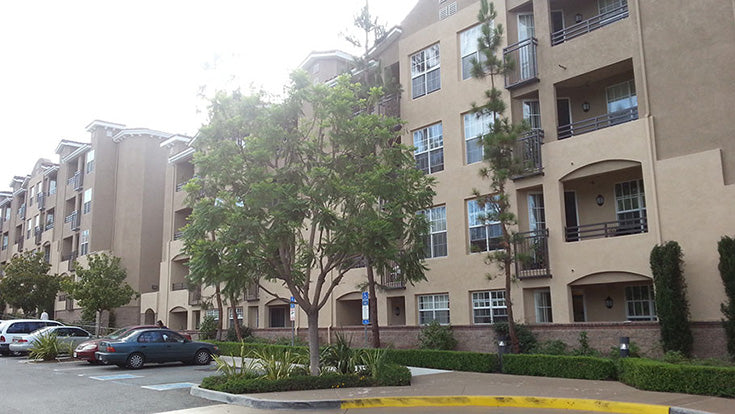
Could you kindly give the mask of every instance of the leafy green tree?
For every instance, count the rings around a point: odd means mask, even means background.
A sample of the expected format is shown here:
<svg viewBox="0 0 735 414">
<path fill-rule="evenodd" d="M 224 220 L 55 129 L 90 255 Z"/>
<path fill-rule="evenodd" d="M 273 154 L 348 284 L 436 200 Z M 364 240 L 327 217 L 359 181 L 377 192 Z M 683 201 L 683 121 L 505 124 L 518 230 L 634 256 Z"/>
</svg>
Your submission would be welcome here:
<svg viewBox="0 0 735 414">
<path fill-rule="evenodd" d="M 725 330 L 727 342 L 727 349 L 731 359 L 735 359 L 735 239 L 724 235 L 718 243 L 719 261 L 718 266 L 727 298 L 726 303 L 721 303 L 721 310 L 724 316 L 723 325 Z"/>
<path fill-rule="evenodd" d="M 0 293 L 2 300 L 16 310 L 21 309 L 26 316 L 34 316 L 46 311 L 52 316 L 55 297 L 59 290 L 60 284 L 60 278 L 56 275 L 48 275 L 51 265 L 45 261 L 43 253 L 39 252 L 26 252 L 10 259 L 4 268 L 5 276 L 0 282 Z"/>
<path fill-rule="evenodd" d="M 488 213 L 480 219 L 499 223 L 502 230 L 500 249 L 490 253 L 487 258 L 489 262 L 496 264 L 504 274 L 506 300 L 508 315 L 508 328 L 512 351 L 518 353 L 520 349 L 513 312 L 511 289 L 513 280 L 512 267 L 516 260 L 520 260 L 513 250 L 513 241 L 514 235 L 511 229 L 517 223 L 516 216 L 512 213 L 508 183 L 509 179 L 522 173 L 525 165 L 514 152 L 518 138 L 527 129 L 527 125 L 513 125 L 505 114 L 506 104 L 502 97 L 502 91 L 496 87 L 496 77 L 501 77 L 513 69 L 513 62 L 504 61 L 499 51 L 503 37 L 503 25 L 494 23 L 497 13 L 492 2 L 482 0 L 478 20 L 481 24 L 481 35 L 478 39 L 478 50 L 482 60 L 473 59 L 472 76 L 479 79 L 489 79 L 491 88 L 485 92 L 487 100 L 483 105 L 473 105 L 473 110 L 476 115 L 488 116 L 491 121 L 489 132 L 482 137 L 484 162 L 488 165 L 480 170 L 480 175 L 484 178 L 490 180 L 491 195 L 482 195 L 475 189 L 475 193 L 481 206 L 489 206 Z"/>
<path fill-rule="evenodd" d="M 670 241 L 662 245 L 653 246 L 650 256 L 650 264 L 654 280 L 656 311 L 659 322 L 661 338 L 664 352 L 677 351 L 688 357 L 691 355 L 693 340 L 689 322 L 689 308 L 686 296 L 686 284 L 683 273 L 683 254 L 678 242 Z"/>
<path fill-rule="evenodd" d="M 96 320 L 96 330 L 99 334 L 99 318 L 103 311 L 111 312 L 115 308 L 128 304 L 132 300 L 140 296 L 126 281 L 127 274 L 119 257 L 108 255 L 104 253 L 88 255 L 87 260 L 87 269 L 75 262 L 76 279 L 69 277 L 62 281 L 62 288 L 70 298 L 77 300 L 82 308 L 84 320 Z"/>
<path fill-rule="evenodd" d="M 261 93 L 245 97 L 236 92 L 230 96 L 219 95 L 211 105 L 209 123 L 200 130 L 194 161 L 200 177 L 189 184 L 188 192 L 198 195 L 184 237 L 193 263 L 202 255 L 208 255 L 211 262 L 223 264 L 228 271 L 221 279 L 240 279 L 244 285 L 263 279 L 284 285 L 307 316 L 310 354 L 310 373 L 319 374 L 318 314 L 345 275 L 361 259 L 364 218 L 352 212 L 361 211 L 361 205 L 376 200 L 365 177 L 387 178 L 385 166 L 391 164 L 390 156 L 408 156 L 410 149 L 394 143 L 398 120 L 364 112 L 355 114 L 355 109 L 367 106 L 359 96 L 359 87 L 343 76 L 330 87 L 312 84 L 305 73 L 296 72 L 286 96 L 280 103 L 269 103 Z M 376 102 L 382 91 L 375 87 L 367 99 Z M 288 301 L 261 284 L 260 288 L 275 297 Z M 366 160 L 372 160 L 373 170 L 365 170 Z"/>
</svg>

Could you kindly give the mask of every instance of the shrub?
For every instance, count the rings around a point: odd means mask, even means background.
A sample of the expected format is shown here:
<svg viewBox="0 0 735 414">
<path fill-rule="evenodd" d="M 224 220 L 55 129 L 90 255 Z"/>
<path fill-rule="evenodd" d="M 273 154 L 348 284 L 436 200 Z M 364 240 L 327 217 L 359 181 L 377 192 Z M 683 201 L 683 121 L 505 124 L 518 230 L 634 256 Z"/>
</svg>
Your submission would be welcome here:
<svg viewBox="0 0 735 414">
<path fill-rule="evenodd" d="M 550 340 L 538 344 L 534 349 L 530 350 L 530 353 L 535 354 L 558 355 L 567 355 L 567 344 L 562 341 L 558 340 Z"/>
<path fill-rule="evenodd" d="M 735 397 L 735 368 L 726 367 L 701 366 L 672 364 L 645 359 L 629 358 L 619 360 L 620 368 L 620 381 L 633 387 L 645 390 L 694 394 L 727 397 Z"/>
<path fill-rule="evenodd" d="M 422 328 L 419 334 L 419 347 L 423 349 L 448 350 L 452 350 L 456 347 L 457 342 L 453 335 L 451 328 L 452 327 L 440 325 L 438 321 L 434 320 Z"/>
<path fill-rule="evenodd" d="M 337 373 L 344 374 L 355 373 L 357 365 L 362 364 L 362 353 L 351 348 L 351 341 L 347 339 L 343 334 L 337 333 L 335 342 L 321 349 L 320 356 L 320 364 L 322 368 L 329 367 L 334 368 Z"/>
<path fill-rule="evenodd" d="M 683 275 L 682 267 L 683 263 L 682 258 L 683 254 L 678 243 L 673 240 L 663 245 L 658 245 L 653 248 L 650 255 L 650 264 L 654 279 L 656 311 L 659 321 L 661 337 L 664 352 L 671 351 L 679 351 L 687 357 L 691 355 L 693 340 L 689 322 L 689 309 L 686 297 L 686 285 Z"/>
<path fill-rule="evenodd" d="M 611 359 L 581 356 L 571 356 L 528 354 L 505 354 L 503 358 L 503 371 L 508 374 L 538 376 L 581 379 L 600 380 L 614 379 L 617 377 L 615 364 Z"/>
<path fill-rule="evenodd" d="M 579 335 L 579 347 L 573 350 L 573 354 L 579 356 L 599 356 L 600 352 L 593 348 L 589 346 L 588 336 L 586 331 L 582 331 Z"/>
<path fill-rule="evenodd" d="M 65 349 L 63 345 L 56 335 L 52 334 L 46 334 L 38 337 L 38 338 L 30 350 L 29 357 L 32 359 L 40 359 L 45 361 L 54 360 L 62 353 L 69 350 Z"/>
<path fill-rule="evenodd" d="M 199 329 L 200 335 L 200 339 L 205 340 L 211 340 L 216 338 L 216 334 L 218 326 L 213 316 L 207 314 L 202 320 Z"/>
<path fill-rule="evenodd" d="M 239 342 L 235 329 L 234 325 L 229 327 L 225 336 L 225 340 L 229 342 Z M 240 324 L 240 330 L 243 340 L 252 336 L 252 330 L 248 327 Z"/>
<path fill-rule="evenodd" d="M 522 324 L 516 324 L 516 331 L 518 338 L 521 353 L 530 353 L 537 345 L 537 340 L 528 327 Z M 508 323 L 504 322 L 498 322 L 493 325 L 493 327 L 497 337 L 508 337 L 509 333 Z"/>
<path fill-rule="evenodd" d="M 459 351 L 421 350 L 406 350 L 388 349 L 386 352 L 386 361 L 402 365 L 439 369 L 476 372 L 493 372 L 497 371 L 497 356 L 493 354 Z"/>
<path fill-rule="evenodd" d="M 263 371 L 263 378 L 271 380 L 276 380 L 293 376 L 306 374 L 306 370 L 302 364 L 307 362 L 304 357 L 297 350 L 291 349 L 265 349 L 254 350 L 249 353 L 253 358 L 259 360 L 253 365 Z"/>
<path fill-rule="evenodd" d="M 664 362 L 669 363 L 675 364 L 689 362 L 688 358 L 682 353 L 678 351 L 669 351 L 664 354 L 663 359 Z"/>
<path fill-rule="evenodd" d="M 383 386 L 405 386 L 411 384 L 411 372 L 406 366 L 395 364 L 384 364 L 378 372 L 378 376 L 372 376 L 375 381 L 376 379 L 376 385 Z"/>
<path fill-rule="evenodd" d="M 727 298 L 727 302 L 721 304 L 721 311 L 724 315 L 723 326 L 725 330 L 727 345 L 727 350 L 731 359 L 735 359 L 735 239 L 725 236 L 718 242 L 719 262 L 718 267 L 725 290 Z"/>
</svg>

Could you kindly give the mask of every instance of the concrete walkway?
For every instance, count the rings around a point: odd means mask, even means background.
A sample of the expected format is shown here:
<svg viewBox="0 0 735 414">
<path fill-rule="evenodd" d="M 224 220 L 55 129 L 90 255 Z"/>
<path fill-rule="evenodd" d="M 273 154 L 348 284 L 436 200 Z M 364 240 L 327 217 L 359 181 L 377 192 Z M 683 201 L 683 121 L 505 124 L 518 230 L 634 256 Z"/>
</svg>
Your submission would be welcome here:
<svg viewBox="0 0 735 414">
<path fill-rule="evenodd" d="M 589 412 L 662 413 L 690 413 L 694 412 L 725 413 L 735 413 L 735 400 L 695 395 L 641 391 L 618 382 L 520 376 L 510 375 L 442 371 L 414 368 L 411 386 L 397 387 L 349 388 L 240 395 L 224 394 L 192 387 L 192 395 L 229 403 L 176 412 L 180 414 L 226 414 L 267 413 L 273 410 L 300 409 L 299 413 L 316 412 L 328 413 L 363 412 L 389 412 L 385 410 L 370 410 L 379 407 L 416 407 L 424 405 L 456 406 L 477 405 L 481 406 L 522 407 L 528 409 L 517 412 L 534 412 L 541 408 L 573 409 Z M 489 396 L 542 397 L 538 398 L 485 398 Z M 444 412 L 469 412 L 462 409 L 451 409 Z M 345 405 L 345 400 L 357 400 Z M 424 398 L 437 396 L 450 398 Z M 421 397 L 417 398 L 398 398 L 394 397 Z"/>
</svg>

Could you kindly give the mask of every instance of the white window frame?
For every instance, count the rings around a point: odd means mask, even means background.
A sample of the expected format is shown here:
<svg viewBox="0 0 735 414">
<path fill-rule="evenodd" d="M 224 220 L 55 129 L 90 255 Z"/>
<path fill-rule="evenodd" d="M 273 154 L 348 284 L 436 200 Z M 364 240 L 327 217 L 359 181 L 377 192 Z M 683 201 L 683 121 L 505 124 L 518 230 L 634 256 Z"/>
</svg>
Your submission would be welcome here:
<svg viewBox="0 0 735 414">
<path fill-rule="evenodd" d="M 608 114 L 626 110 L 638 106 L 637 95 L 634 79 L 625 81 L 606 87 L 606 105 Z M 619 94 L 619 96 L 615 96 L 615 94 Z"/>
<path fill-rule="evenodd" d="M 488 114 L 470 112 L 463 115 L 463 120 L 465 143 L 465 160 L 467 165 L 480 162 L 484 159 L 484 147 L 482 137 L 490 132 L 491 116 Z M 479 152 L 479 160 L 477 157 Z"/>
<path fill-rule="evenodd" d="M 626 318 L 630 321 L 655 321 L 657 318 L 655 303 L 655 293 L 652 285 L 635 285 L 625 287 L 625 300 Z"/>
<path fill-rule="evenodd" d="M 89 253 L 89 230 L 84 230 L 80 232 L 79 247 L 79 256 L 83 256 Z"/>
<path fill-rule="evenodd" d="M 482 24 L 478 24 L 464 30 L 459 34 L 460 44 L 460 64 L 462 80 L 466 80 L 472 78 L 472 74 L 471 71 L 473 58 L 480 63 L 486 61 L 485 55 L 479 53 L 478 40 L 482 35 Z M 491 30 L 494 23 L 491 21 Z"/>
<path fill-rule="evenodd" d="M 83 214 L 87 214 L 91 211 L 92 193 L 92 188 L 85 190 L 83 194 L 83 208 L 82 210 Z"/>
<path fill-rule="evenodd" d="M 2 250 L 6 250 L 8 246 L 9 240 L 9 235 L 7 234 L 3 234 L 2 241 Z"/>
<path fill-rule="evenodd" d="M 507 321 L 508 317 L 507 310 L 506 294 L 505 290 L 489 290 L 487 291 L 472 292 L 472 310 L 473 324 L 492 324 L 498 322 Z M 484 320 L 489 320 L 489 322 L 483 321 Z M 483 315 L 484 312 L 488 314 Z"/>
<path fill-rule="evenodd" d="M 446 325 L 450 324 L 450 310 L 449 293 L 444 293 L 440 294 L 419 295 L 417 298 L 418 309 L 419 325 L 426 325 L 435 320 L 439 322 L 442 325 Z M 441 317 L 446 314 L 446 318 Z"/>
<path fill-rule="evenodd" d="M 502 240 L 502 228 L 499 221 L 488 219 L 494 214 L 493 207 L 494 203 L 491 201 L 486 202 L 482 207 L 477 199 L 467 200 L 468 235 L 469 243 L 469 253 L 485 252 L 500 249 L 499 245 L 495 248 L 491 249 L 494 241 Z M 484 241 L 484 248 L 478 249 L 473 243 L 473 241 Z M 478 234 L 480 233 L 484 234 L 484 239 L 473 238 L 473 231 Z"/>
<path fill-rule="evenodd" d="M 48 191 L 49 195 L 53 195 L 56 194 L 57 188 L 57 184 L 56 180 L 50 180 L 49 183 L 49 189 Z"/>
<path fill-rule="evenodd" d="M 605 14 L 622 7 L 626 0 L 598 0 L 598 11 L 599 15 Z"/>
<path fill-rule="evenodd" d="M 545 289 L 543 290 L 538 290 L 534 291 L 534 306 L 536 321 L 536 323 L 553 323 L 553 318 L 551 300 L 550 289 Z"/>
<path fill-rule="evenodd" d="M 439 42 L 410 56 L 411 78 L 412 100 L 441 89 L 440 53 Z M 437 83 L 436 88 L 429 90 L 430 85 L 428 80 L 431 75 L 433 77 L 436 71 Z M 422 87 L 417 88 L 418 84 Z"/>
<path fill-rule="evenodd" d="M 33 222 L 33 218 L 31 217 L 26 220 L 26 231 L 27 235 L 26 239 L 30 239 Z"/>
<path fill-rule="evenodd" d="M 522 103 L 523 119 L 527 122 L 531 129 L 541 129 L 541 123 L 540 104 L 539 100 L 523 100 Z"/>
<path fill-rule="evenodd" d="M 647 216 L 644 184 L 642 179 L 639 179 L 616 183 L 614 188 L 615 196 L 616 219 L 619 221 L 625 221 L 639 219 L 645 219 Z"/>
<path fill-rule="evenodd" d="M 96 150 L 92 149 L 86 153 L 85 158 L 85 170 L 87 174 L 88 174 L 94 171 L 95 159 L 95 151 Z"/>
<path fill-rule="evenodd" d="M 205 312 L 205 317 L 208 316 L 212 316 L 216 322 L 217 321 L 219 320 L 219 309 L 207 309 Z"/>
<path fill-rule="evenodd" d="M 412 133 L 414 145 L 414 157 L 416 160 L 418 168 L 428 174 L 444 171 L 443 132 L 442 122 L 438 122 L 416 130 Z M 426 169 L 420 166 L 418 160 L 424 156 L 426 157 Z M 441 156 L 441 164 L 432 162 L 433 158 Z"/>
<path fill-rule="evenodd" d="M 447 222 L 446 215 L 446 205 L 438 206 L 419 212 L 419 214 L 425 215 L 429 224 L 429 233 L 427 237 L 425 251 L 425 258 L 447 257 L 448 251 Z M 442 255 L 440 246 L 444 246 Z M 441 243 L 442 238 L 444 242 Z"/>
<path fill-rule="evenodd" d="M 539 192 L 530 192 L 527 197 L 529 220 L 529 231 L 543 230 L 546 226 L 545 211 L 545 207 L 543 193 Z M 541 216 L 541 220 L 539 220 L 539 216 Z"/>
</svg>

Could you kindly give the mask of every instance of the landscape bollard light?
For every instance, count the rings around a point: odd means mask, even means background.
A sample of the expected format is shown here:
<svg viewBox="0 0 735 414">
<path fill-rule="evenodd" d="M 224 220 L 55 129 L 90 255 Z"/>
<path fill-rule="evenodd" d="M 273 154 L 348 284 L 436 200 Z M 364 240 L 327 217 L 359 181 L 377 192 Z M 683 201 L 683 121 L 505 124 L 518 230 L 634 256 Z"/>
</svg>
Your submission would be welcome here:
<svg viewBox="0 0 735 414">
<path fill-rule="evenodd" d="M 506 351 L 507 343 L 507 338 L 505 337 L 500 337 L 498 341 L 498 351 L 499 365 L 499 369 L 502 374 L 503 371 L 503 355 Z"/>
<path fill-rule="evenodd" d="M 620 343 L 619 347 L 620 351 L 620 357 L 623 358 L 628 357 L 630 353 L 630 341 L 629 337 L 620 337 Z"/>
</svg>

